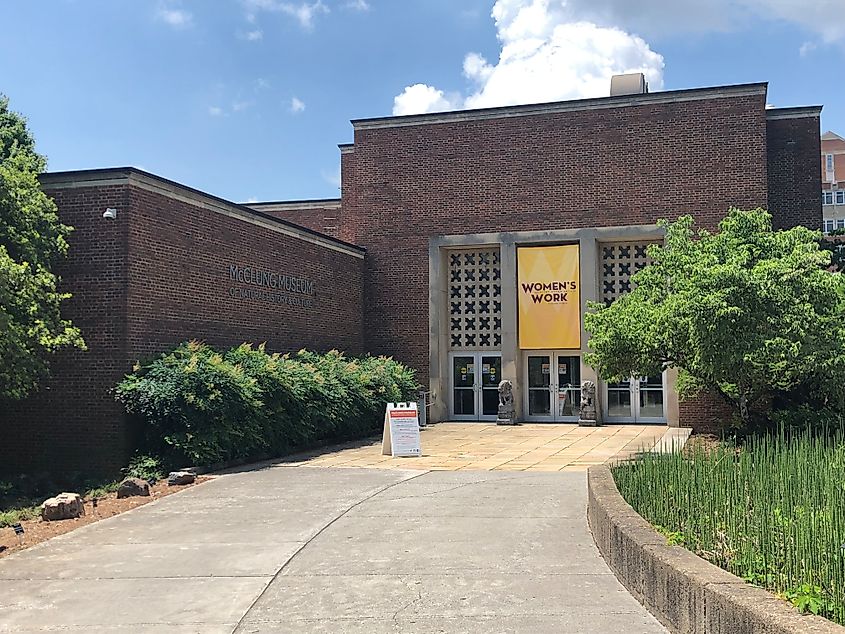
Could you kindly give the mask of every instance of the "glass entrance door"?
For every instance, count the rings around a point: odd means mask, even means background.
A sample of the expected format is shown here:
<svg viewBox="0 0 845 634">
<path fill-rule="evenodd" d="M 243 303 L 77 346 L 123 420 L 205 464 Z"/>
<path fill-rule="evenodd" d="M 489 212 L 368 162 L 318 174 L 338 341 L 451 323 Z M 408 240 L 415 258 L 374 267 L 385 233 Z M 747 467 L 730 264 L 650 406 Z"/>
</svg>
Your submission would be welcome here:
<svg viewBox="0 0 845 634">
<path fill-rule="evenodd" d="M 501 380 L 501 355 L 497 353 L 484 353 L 469 352 L 465 353 L 453 353 L 451 357 L 451 382 L 452 390 L 450 415 L 452 419 L 473 421 L 484 420 L 495 420 L 498 413 L 498 385 Z"/>
<path fill-rule="evenodd" d="M 666 422 L 665 405 L 665 386 L 664 375 L 634 378 L 622 382 L 605 384 L 605 421 L 622 423 L 629 422 Z"/>
<path fill-rule="evenodd" d="M 530 351 L 525 353 L 525 411 L 527 420 L 542 422 L 574 421 L 578 419 L 580 399 L 580 356 L 569 356 L 569 353 L 553 351 Z"/>
</svg>

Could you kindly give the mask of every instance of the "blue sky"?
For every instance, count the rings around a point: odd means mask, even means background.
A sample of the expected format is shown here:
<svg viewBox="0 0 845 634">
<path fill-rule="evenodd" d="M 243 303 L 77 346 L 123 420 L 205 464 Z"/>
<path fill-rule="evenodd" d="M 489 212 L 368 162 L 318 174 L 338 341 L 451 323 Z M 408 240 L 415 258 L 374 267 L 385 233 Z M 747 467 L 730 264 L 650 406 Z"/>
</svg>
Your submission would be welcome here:
<svg viewBox="0 0 845 634">
<path fill-rule="evenodd" d="M 824 104 L 822 128 L 845 132 L 845 0 L 566 0 L 108 0 L 33 0 L 3 3 L 4 35 L 0 42 L 0 91 L 10 97 L 12 108 L 25 114 L 51 170 L 132 165 L 235 201 L 338 197 L 339 159 L 337 144 L 352 141 L 351 118 L 606 95 L 610 73 L 634 70 L 647 72 L 653 91 L 769 80 L 769 102 L 776 106 Z"/>
</svg>

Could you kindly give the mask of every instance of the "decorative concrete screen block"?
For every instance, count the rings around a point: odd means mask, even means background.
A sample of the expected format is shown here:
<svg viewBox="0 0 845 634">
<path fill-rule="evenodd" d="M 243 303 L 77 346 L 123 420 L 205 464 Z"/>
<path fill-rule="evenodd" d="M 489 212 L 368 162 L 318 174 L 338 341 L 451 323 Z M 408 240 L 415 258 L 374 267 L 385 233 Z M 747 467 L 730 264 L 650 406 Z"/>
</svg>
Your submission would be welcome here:
<svg viewBox="0 0 845 634">
<path fill-rule="evenodd" d="M 608 305 L 621 296 L 629 292 L 634 288 L 630 277 L 650 263 L 647 253 L 647 248 L 651 242 L 620 242 L 618 243 L 604 243 L 600 245 L 601 269 L 602 282 L 601 287 L 601 299 Z"/>
<path fill-rule="evenodd" d="M 77 518 L 84 515 L 84 506 L 83 501 L 79 494 L 75 493 L 64 492 L 52 498 L 47 499 L 42 505 L 42 519 L 45 521 L 53 521 Z"/>
<path fill-rule="evenodd" d="M 499 349 L 501 345 L 501 329 L 502 325 L 500 252 L 498 248 L 487 248 L 457 251 L 449 251 L 447 255 L 449 272 L 449 341 L 451 349 Z"/>
</svg>

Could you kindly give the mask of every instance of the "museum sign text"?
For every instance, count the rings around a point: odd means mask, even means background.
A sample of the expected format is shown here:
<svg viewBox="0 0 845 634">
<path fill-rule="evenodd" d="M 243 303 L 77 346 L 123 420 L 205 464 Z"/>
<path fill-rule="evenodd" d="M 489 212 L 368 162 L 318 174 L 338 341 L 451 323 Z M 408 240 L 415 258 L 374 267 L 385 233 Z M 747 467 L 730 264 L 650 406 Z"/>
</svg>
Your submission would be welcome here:
<svg viewBox="0 0 845 634">
<path fill-rule="evenodd" d="M 230 282 L 247 286 L 231 286 L 229 290 L 230 297 L 237 299 L 248 299 L 266 301 L 274 303 L 309 308 L 313 306 L 313 298 L 315 294 L 315 282 L 303 276 L 290 275 L 286 273 L 252 267 L 241 267 L 230 263 L 228 270 L 228 275 Z"/>
</svg>

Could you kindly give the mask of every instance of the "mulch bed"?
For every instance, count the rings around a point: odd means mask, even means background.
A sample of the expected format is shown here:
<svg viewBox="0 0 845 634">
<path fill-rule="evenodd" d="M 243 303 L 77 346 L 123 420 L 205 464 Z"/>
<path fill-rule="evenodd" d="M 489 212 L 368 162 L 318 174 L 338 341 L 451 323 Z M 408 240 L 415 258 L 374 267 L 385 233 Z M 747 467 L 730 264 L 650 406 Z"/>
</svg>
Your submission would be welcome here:
<svg viewBox="0 0 845 634">
<path fill-rule="evenodd" d="M 198 477 L 194 484 L 179 486 L 168 486 L 165 480 L 150 487 L 150 496 L 142 496 L 118 499 L 116 491 L 98 499 L 96 511 L 94 510 L 92 500 L 85 499 L 85 515 L 79 518 L 48 522 L 38 519 L 21 522 L 24 532 L 22 544 L 11 527 L 0 528 L 0 558 L 17 551 L 25 549 L 54 537 L 106 518 L 125 512 L 150 502 L 184 490 L 211 479 L 210 477 Z"/>
</svg>

